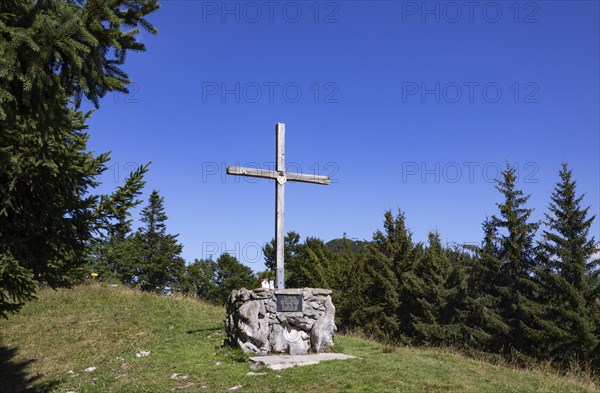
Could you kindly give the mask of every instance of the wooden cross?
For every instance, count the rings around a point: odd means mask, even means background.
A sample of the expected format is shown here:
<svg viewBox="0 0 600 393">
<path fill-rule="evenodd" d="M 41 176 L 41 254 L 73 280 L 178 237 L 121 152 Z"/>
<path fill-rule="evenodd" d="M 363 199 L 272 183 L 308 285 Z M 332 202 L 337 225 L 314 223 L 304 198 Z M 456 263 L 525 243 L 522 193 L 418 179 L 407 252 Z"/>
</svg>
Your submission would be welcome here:
<svg viewBox="0 0 600 393">
<path fill-rule="evenodd" d="M 281 123 L 276 123 L 276 170 L 267 170 L 235 166 L 231 166 L 227 167 L 227 174 L 252 177 L 272 179 L 276 180 L 275 185 L 275 197 L 276 201 L 275 205 L 276 209 L 275 214 L 276 218 L 275 222 L 276 260 L 276 288 L 284 288 L 284 186 L 287 181 L 313 183 L 326 185 L 330 184 L 330 177 L 288 172 L 285 171 L 285 124 Z"/>
</svg>

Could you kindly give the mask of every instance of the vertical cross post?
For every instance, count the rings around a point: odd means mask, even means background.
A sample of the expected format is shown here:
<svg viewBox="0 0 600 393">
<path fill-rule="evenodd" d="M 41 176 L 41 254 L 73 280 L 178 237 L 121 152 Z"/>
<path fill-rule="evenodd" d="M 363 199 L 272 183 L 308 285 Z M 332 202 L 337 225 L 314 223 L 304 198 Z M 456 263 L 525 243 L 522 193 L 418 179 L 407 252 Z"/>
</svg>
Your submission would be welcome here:
<svg viewBox="0 0 600 393">
<path fill-rule="evenodd" d="M 285 163 L 285 125 L 282 123 L 276 123 L 276 166 L 277 178 L 275 183 L 276 193 L 276 220 L 275 224 L 276 238 L 276 288 L 284 289 L 284 188 L 286 180 Z"/>
<path fill-rule="evenodd" d="M 285 171 L 285 127 L 284 123 L 276 123 L 276 166 L 275 170 L 265 170 L 257 168 L 252 168 L 236 166 L 227 166 L 227 174 L 241 176 L 271 179 L 276 180 L 275 185 L 275 203 L 276 207 L 275 222 L 275 240 L 276 262 L 276 288 L 281 289 L 285 288 L 284 283 L 285 278 L 284 271 L 284 186 L 287 181 L 319 184 L 328 185 L 331 181 L 329 176 L 312 175 Z"/>
</svg>

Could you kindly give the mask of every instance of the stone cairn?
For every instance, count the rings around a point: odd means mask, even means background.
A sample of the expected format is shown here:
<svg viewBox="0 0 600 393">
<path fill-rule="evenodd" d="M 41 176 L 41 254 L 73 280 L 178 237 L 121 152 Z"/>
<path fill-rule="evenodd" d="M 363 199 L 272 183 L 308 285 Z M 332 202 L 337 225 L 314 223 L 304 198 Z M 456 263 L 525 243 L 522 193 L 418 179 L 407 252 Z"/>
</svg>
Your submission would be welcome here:
<svg viewBox="0 0 600 393">
<path fill-rule="evenodd" d="M 232 291 L 227 304 L 227 316 L 225 320 L 226 343 L 234 346 L 239 345 L 244 352 L 261 355 L 274 354 L 285 354 L 296 355 L 323 352 L 333 347 L 333 336 L 337 329 L 334 323 L 335 308 L 331 300 L 331 290 L 314 288 L 292 289 L 270 289 L 262 288 L 251 290 L 243 289 Z"/>
</svg>

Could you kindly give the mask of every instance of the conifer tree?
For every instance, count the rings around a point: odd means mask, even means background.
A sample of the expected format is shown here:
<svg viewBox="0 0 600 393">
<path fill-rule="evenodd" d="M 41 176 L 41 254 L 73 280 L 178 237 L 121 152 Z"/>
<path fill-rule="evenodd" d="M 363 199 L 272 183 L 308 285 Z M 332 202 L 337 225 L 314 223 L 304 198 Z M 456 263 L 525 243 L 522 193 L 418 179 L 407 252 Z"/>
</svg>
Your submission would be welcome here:
<svg viewBox="0 0 600 393">
<path fill-rule="evenodd" d="M 242 288 L 251 289 L 257 287 L 258 284 L 257 279 L 252 270 L 238 261 L 234 256 L 224 253 L 216 260 L 216 270 L 215 274 L 216 278 L 217 293 L 214 300 L 224 305 L 233 290 L 238 290 Z"/>
<path fill-rule="evenodd" d="M 473 263 L 473 258 L 464 251 L 457 247 L 453 249 L 446 249 L 451 267 L 445 286 L 445 301 L 439 316 L 438 322 L 443 328 L 440 336 L 440 340 L 449 345 L 469 345 L 468 339 L 471 335 L 471 331 L 467 324 L 467 319 L 470 307 L 470 301 L 468 288 L 469 270 Z"/>
<path fill-rule="evenodd" d="M 547 339 L 545 328 L 541 323 L 545 309 L 540 301 L 541 289 L 539 278 L 539 271 L 535 257 L 533 240 L 540 223 L 529 221 L 533 210 L 525 207 L 529 196 L 524 196 L 523 192 L 516 188 L 516 170 L 508 164 L 496 186 L 504 198 L 503 203 L 497 204 L 500 212 L 499 216 L 492 216 L 493 226 L 500 231 L 497 239 L 500 259 L 499 276 L 495 283 L 500 299 L 500 308 L 505 322 L 510 327 L 509 336 L 505 338 L 505 350 L 515 350 L 529 354 L 539 356 L 539 350 L 541 346 Z"/>
<path fill-rule="evenodd" d="M 0 127 L 2 133 L 0 140 L 0 317 L 16 311 L 24 302 L 33 298 L 39 282 L 53 287 L 70 285 L 72 271 L 86 263 L 89 243 L 97 233 L 110 227 L 111 220 L 120 214 L 113 209 L 110 196 L 101 197 L 90 193 L 98 184 L 98 176 L 105 170 L 108 154 L 95 155 L 87 151 L 88 132 L 86 122 L 91 114 L 78 110 L 83 95 L 98 106 L 100 98 L 110 91 L 127 91 L 128 77 L 120 68 L 130 51 L 142 51 L 146 48 L 136 39 L 139 25 L 154 34 L 157 30 L 144 18 L 159 7 L 156 0 L 89 0 L 84 2 L 61 0 L 39 1 L 11 0 L 0 2 Z M 125 209 L 132 207 L 131 200 L 122 205 Z M 141 188 L 139 182 L 134 188 Z"/>
<path fill-rule="evenodd" d="M 292 262 L 298 253 L 301 247 L 300 239 L 300 235 L 294 231 L 289 231 L 284 237 L 284 260 L 286 264 Z M 275 237 L 270 242 L 265 244 L 262 249 L 265 260 L 265 266 L 274 273 L 276 272 L 276 258 Z M 287 278 L 287 271 L 286 273 L 286 280 Z"/>
<path fill-rule="evenodd" d="M 510 341 L 510 327 L 505 319 L 500 305 L 502 298 L 501 294 L 510 294 L 510 288 L 500 274 L 502 265 L 501 252 L 498 237 L 498 230 L 492 219 L 486 218 L 482 225 L 484 237 L 479 247 L 465 246 L 466 249 L 474 252 L 474 257 L 468 270 L 465 325 L 466 329 L 466 342 L 472 347 L 497 353 L 504 349 Z"/>
<path fill-rule="evenodd" d="M 149 163 L 138 169 L 128 176 L 123 187 L 119 187 L 109 198 L 103 198 L 100 203 L 105 206 L 106 210 L 112 212 L 107 227 L 97 238 L 93 239 L 90 249 L 90 262 L 86 270 L 98 273 L 102 280 L 116 280 L 125 284 L 132 284 L 134 279 L 139 273 L 139 256 L 141 252 L 139 248 L 139 242 L 136 242 L 131 232 L 131 209 L 139 205 L 143 201 L 138 198 L 145 183 L 143 178 L 148 169 Z"/>
<path fill-rule="evenodd" d="M 286 262 L 286 285 L 293 288 L 311 287 L 314 288 L 335 288 L 340 275 L 341 265 L 341 257 L 328 249 L 322 240 L 312 237 L 308 237 L 298 248 L 296 255 L 290 262 Z"/>
<path fill-rule="evenodd" d="M 564 162 L 559 172 L 560 181 L 554 189 L 545 223 L 547 230 L 543 230 L 543 238 L 540 244 L 540 257 L 544 266 L 543 278 L 546 289 L 546 299 L 551 305 L 549 315 L 552 325 L 551 336 L 548 342 L 549 356 L 564 362 L 575 360 L 588 367 L 594 362 L 600 367 L 599 347 L 600 305 L 598 299 L 600 299 L 599 261 L 596 255 L 598 248 L 594 238 L 588 235 L 595 216 L 588 217 L 589 206 L 584 209 L 581 205 L 584 195 L 577 196 L 576 181 L 572 179 L 572 172 Z"/>
<path fill-rule="evenodd" d="M 356 253 L 351 250 L 351 243 L 344 234 L 342 241 L 341 262 L 341 270 L 338 282 L 332 294 L 332 298 L 336 307 L 336 318 L 339 330 L 348 330 L 359 327 L 361 322 L 366 320 L 365 310 L 369 301 L 366 296 L 366 292 L 370 285 L 365 266 L 366 254 L 364 249 Z"/>
<path fill-rule="evenodd" d="M 421 258 L 417 260 L 413 270 L 406 272 L 403 276 L 403 284 L 410 295 L 411 307 L 401 310 L 409 314 L 410 326 L 407 330 L 412 333 L 416 342 L 432 344 L 439 344 L 453 341 L 459 333 L 457 326 L 447 323 L 452 321 L 452 315 L 447 315 L 447 308 L 450 297 L 449 279 L 452 269 L 449 253 L 442 245 L 438 232 L 430 232 L 428 236 L 429 245 L 425 249 Z"/>
<path fill-rule="evenodd" d="M 137 278 L 140 288 L 145 291 L 162 291 L 167 287 L 172 288 L 181 284 L 184 273 L 185 262 L 180 255 L 182 251 L 182 245 L 177 242 L 177 235 L 167 234 L 166 229 L 167 216 L 164 209 L 164 198 L 160 196 L 157 190 L 153 190 L 149 198 L 149 204 L 141 211 L 141 220 L 144 225 L 137 232 L 134 239 L 139 243 L 141 251 L 139 266 L 140 273 Z"/>
<path fill-rule="evenodd" d="M 412 242 L 412 236 L 406 227 L 404 213 L 400 211 L 395 218 L 390 210 L 384 213 L 384 231 L 377 230 L 373 236 L 373 241 L 367 248 L 365 260 L 365 274 L 368 285 L 365 289 L 367 304 L 363 313 L 365 319 L 366 329 L 381 337 L 394 338 L 400 337 L 400 333 L 405 331 L 411 316 L 405 312 L 413 307 L 410 291 L 405 285 L 404 276 L 414 268 L 419 252 Z"/>
</svg>

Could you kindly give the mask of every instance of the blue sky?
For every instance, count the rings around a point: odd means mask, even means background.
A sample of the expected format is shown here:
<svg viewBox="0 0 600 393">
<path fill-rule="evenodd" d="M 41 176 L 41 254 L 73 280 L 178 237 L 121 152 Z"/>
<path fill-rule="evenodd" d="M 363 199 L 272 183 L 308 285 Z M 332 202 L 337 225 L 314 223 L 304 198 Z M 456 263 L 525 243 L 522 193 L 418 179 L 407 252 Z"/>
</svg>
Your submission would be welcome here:
<svg viewBox="0 0 600 393">
<path fill-rule="evenodd" d="M 224 175 L 226 165 L 269 167 L 274 162 L 275 122 L 286 123 L 286 158 L 288 170 L 332 176 L 333 184 L 325 186 L 289 182 L 286 188 L 286 229 L 328 240 L 347 234 L 349 238 L 368 239 L 381 224 L 385 209 L 403 209 L 416 241 L 425 240 L 428 230 L 438 230 L 446 243 L 480 242 L 483 218 L 496 212 L 500 197 L 492 181 L 507 161 L 519 166 L 519 186 L 531 196 L 529 206 L 535 209 L 533 219 L 542 219 L 562 160 L 569 162 L 592 215 L 600 212 L 600 9 L 598 1 L 470 2 L 354 1 L 240 2 L 163 0 L 161 9 L 150 18 L 159 30 L 158 36 L 141 35 L 148 52 L 129 55 L 125 69 L 134 83 L 129 94 L 108 94 L 91 120 L 91 148 L 97 152 L 112 150 L 112 160 L 99 191 L 106 192 L 122 182 L 132 167 L 151 161 L 144 198 L 155 188 L 165 197 L 169 233 L 178 233 L 187 261 L 228 252 L 256 270 L 264 269 L 258 248 L 274 236 L 274 185 L 270 180 L 239 179 Z M 596 220 L 592 235 L 600 238 L 600 223 Z"/>
</svg>

